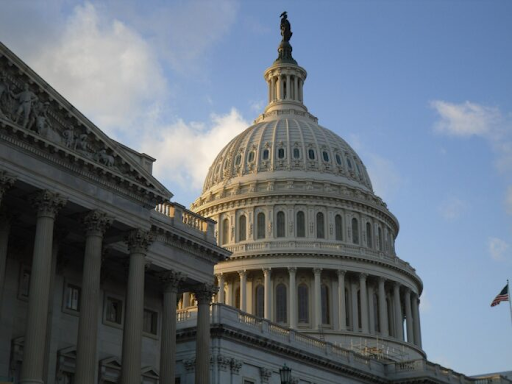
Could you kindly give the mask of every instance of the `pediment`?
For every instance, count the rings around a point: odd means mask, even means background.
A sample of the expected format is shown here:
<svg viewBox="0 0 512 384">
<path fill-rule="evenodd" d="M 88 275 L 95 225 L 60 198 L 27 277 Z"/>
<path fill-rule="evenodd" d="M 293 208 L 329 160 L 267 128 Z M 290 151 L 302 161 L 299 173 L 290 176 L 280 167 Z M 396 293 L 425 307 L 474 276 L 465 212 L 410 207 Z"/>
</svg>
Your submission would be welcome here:
<svg viewBox="0 0 512 384">
<path fill-rule="evenodd" d="M 117 142 L 109 137 L 83 115 L 4 45 L 0 42 L 0 137 L 9 143 L 66 167 L 71 171 L 90 178 L 93 182 L 99 182 L 140 201 L 149 207 L 170 199 L 173 195 L 150 173 L 151 163 L 155 160 L 144 154 L 139 153 Z"/>
<path fill-rule="evenodd" d="M 121 360 L 116 357 L 107 357 L 109 358 L 102 359 L 100 362 L 100 366 L 109 368 L 121 370 Z"/>
</svg>

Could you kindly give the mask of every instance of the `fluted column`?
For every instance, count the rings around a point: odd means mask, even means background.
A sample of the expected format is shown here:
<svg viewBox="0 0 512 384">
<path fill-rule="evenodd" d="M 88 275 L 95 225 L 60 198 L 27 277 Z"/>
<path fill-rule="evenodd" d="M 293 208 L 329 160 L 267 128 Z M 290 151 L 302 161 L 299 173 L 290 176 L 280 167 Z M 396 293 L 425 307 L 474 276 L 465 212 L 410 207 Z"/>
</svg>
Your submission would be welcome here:
<svg viewBox="0 0 512 384">
<path fill-rule="evenodd" d="M 314 276 L 314 320 L 313 329 L 320 329 L 322 325 L 322 317 L 321 294 L 321 276 L 322 268 L 313 268 Z"/>
<path fill-rule="evenodd" d="M 44 347 L 45 349 L 47 318 L 52 260 L 53 235 L 55 218 L 58 212 L 65 204 L 66 200 L 58 194 L 47 191 L 42 191 L 31 201 L 37 210 L 36 230 L 30 284 L 27 320 L 24 349 L 24 357 L 21 375 L 21 384 L 39 384 L 43 382 Z"/>
<path fill-rule="evenodd" d="M 296 76 L 294 76 L 294 99 L 297 101 L 299 101 L 298 92 L 298 77 Z"/>
<path fill-rule="evenodd" d="M 378 283 L 379 310 L 379 315 L 380 331 L 382 336 L 389 336 L 388 315 L 387 311 L 387 307 L 385 287 L 385 278 L 379 278 Z"/>
<path fill-rule="evenodd" d="M 78 332 L 78 337 L 75 380 L 76 384 L 88 384 L 96 382 L 95 371 L 97 363 L 97 344 L 98 322 L 98 313 L 100 306 L 100 284 L 102 249 L 103 235 L 113 220 L 104 213 L 99 211 L 92 211 L 84 217 L 83 222 L 86 231 L 85 252 L 82 279 L 81 302 Z"/>
<path fill-rule="evenodd" d="M 290 321 L 289 319 L 290 328 L 295 329 L 297 328 L 297 294 L 296 279 L 296 275 L 297 267 L 288 267 L 289 275 L 289 292 L 290 314 Z"/>
<path fill-rule="evenodd" d="M 225 302 L 225 293 L 224 289 L 225 281 L 224 274 L 222 273 L 218 273 L 220 274 L 216 274 L 216 275 L 218 282 L 218 286 L 219 290 L 218 295 L 218 303 L 220 303 L 224 304 Z"/>
<path fill-rule="evenodd" d="M 350 283 L 351 304 L 351 309 L 352 315 L 351 313 L 352 325 L 352 331 L 354 332 L 358 332 L 359 330 L 359 321 L 358 306 L 357 289 L 357 285 L 356 283 L 353 279 Z"/>
<path fill-rule="evenodd" d="M 153 239 L 151 233 L 138 229 L 131 232 L 127 239 L 128 248 L 130 253 L 129 270 L 127 286 L 126 308 L 125 321 L 123 331 L 122 356 L 122 362 L 121 375 L 123 384 L 140 384 L 141 378 L 141 358 L 142 336 L 144 301 L 144 291 L 145 269 L 146 263 L 145 259 L 149 246 Z"/>
<path fill-rule="evenodd" d="M 371 334 L 375 334 L 376 330 L 375 324 L 375 320 L 374 299 L 374 287 L 371 283 L 367 285 L 368 299 L 368 307 L 369 329 L 369 333 Z"/>
<path fill-rule="evenodd" d="M 303 102 L 303 81 L 299 79 L 299 101 L 302 102 Z"/>
<path fill-rule="evenodd" d="M 406 287 L 404 296 L 405 306 L 406 321 L 407 341 L 409 343 L 414 343 L 414 337 L 413 322 L 412 315 L 411 302 L 411 298 L 410 289 Z"/>
<path fill-rule="evenodd" d="M 240 277 L 240 309 L 245 312 L 247 311 L 247 274 L 245 270 L 239 270 L 238 273 Z"/>
<path fill-rule="evenodd" d="M 264 277 L 264 317 L 266 319 L 271 320 L 272 312 L 271 310 L 272 300 L 271 273 L 271 269 L 269 268 L 265 268 L 263 269 Z"/>
<path fill-rule="evenodd" d="M 291 99 L 291 86 L 290 75 L 286 75 L 286 99 Z"/>
<path fill-rule="evenodd" d="M 368 300 L 366 283 L 366 279 L 368 275 L 362 272 L 359 276 L 360 295 L 361 315 L 361 327 L 363 333 L 369 333 L 368 312 Z"/>
<path fill-rule="evenodd" d="M 271 102 L 274 102 L 277 98 L 277 88 L 276 84 L 277 80 L 276 77 L 272 77 L 272 95 Z"/>
<path fill-rule="evenodd" d="M 403 318 L 401 305 L 400 294 L 400 284 L 396 282 L 393 287 L 394 293 L 394 307 L 395 329 L 395 334 L 396 338 L 400 340 L 404 340 L 403 333 Z"/>
<path fill-rule="evenodd" d="M 175 380 L 176 348 L 176 310 L 177 294 L 180 283 L 184 280 L 185 276 L 179 272 L 171 271 L 166 271 L 159 276 L 163 290 L 163 306 L 162 327 L 161 340 L 160 363 L 160 376 L 159 380 L 160 384 L 174 384 Z"/>
<path fill-rule="evenodd" d="M 345 275 L 346 271 L 342 270 L 337 270 L 338 278 L 338 286 L 339 308 L 339 331 L 345 331 L 347 327 L 346 320 L 346 309 L 345 286 Z"/>
<path fill-rule="evenodd" d="M 279 75 L 278 79 L 279 93 L 279 100 L 283 100 L 284 98 L 284 82 L 283 77 L 285 76 Z"/>
<path fill-rule="evenodd" d="M 196 339 L 196 351 L 195 374 L 195 384 L 210 384 L 210 305 L 212 296 L 216 291 L 215 285 L 203 284 L 194 291 L 198 302 L 197 328 Z"/>
<path fill-rule="evenodd" d="M 421 331 L 420 318 L 419 305 L 420 301 L 416 293 L 413 293 L 412 298 L 412 313 L 413 317 L 414 337 L 414 342 L 418 347 L 422 348 Z"/>
</svg>

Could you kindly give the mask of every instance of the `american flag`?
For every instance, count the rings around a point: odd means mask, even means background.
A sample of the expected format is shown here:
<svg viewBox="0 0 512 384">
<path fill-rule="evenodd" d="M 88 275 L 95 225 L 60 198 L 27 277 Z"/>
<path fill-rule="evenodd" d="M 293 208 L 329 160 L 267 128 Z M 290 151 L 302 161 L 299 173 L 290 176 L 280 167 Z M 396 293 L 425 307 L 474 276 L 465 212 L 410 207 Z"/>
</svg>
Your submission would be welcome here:
<svg viewBox="0 0 512 384">
<path fill-rule="evenodd" d="M 491 304 L 491 307 L 493 307 L 499 304 L 503 301 L 509 301 L 509 287 L 508 282 L 507 284 L 502 290 L 494 299 Z"/>
</svg>

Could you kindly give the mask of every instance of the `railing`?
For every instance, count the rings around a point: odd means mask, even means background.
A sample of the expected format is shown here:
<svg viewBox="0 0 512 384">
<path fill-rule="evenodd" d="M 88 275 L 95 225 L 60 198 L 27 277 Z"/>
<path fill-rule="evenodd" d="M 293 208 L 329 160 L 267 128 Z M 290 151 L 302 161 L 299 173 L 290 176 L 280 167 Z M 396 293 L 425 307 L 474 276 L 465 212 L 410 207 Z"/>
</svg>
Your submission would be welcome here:
<svg viewBox="0 0 512 384">
<path fill-rule="evenodd" d="M 188 210 L 183 206 L 179 204 L 171 202 L 160 204 L 155 207 L 155 211 L 171 219 L 173 224 L 178 226 L 182 225 L 187 228 L 202 232 L 207 239 L 212 242 L 215 242 L 214 232 L 215 228 L 215 221 L 205 218 L 200 215 Z"/>
</svg>

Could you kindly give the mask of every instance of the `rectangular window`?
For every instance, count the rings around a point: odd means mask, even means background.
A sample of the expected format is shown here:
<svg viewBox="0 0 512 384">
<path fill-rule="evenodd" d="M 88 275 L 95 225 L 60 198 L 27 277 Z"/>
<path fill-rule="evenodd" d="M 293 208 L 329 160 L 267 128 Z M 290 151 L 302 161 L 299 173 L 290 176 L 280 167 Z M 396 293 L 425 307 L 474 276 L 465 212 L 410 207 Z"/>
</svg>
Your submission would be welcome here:
<svg viewBox="0 0 512 384">
<path fill-rule="evenodd" d="M 20 273 L 19 286 L 19 297 L 23 299 L 27 299 L 29 295 L 31 272 L 30 268 L 26 266 L 22 266 Z"/>
<path fill-rule="evenodd" d="M 78 312 L 80 309 L 80 297 L 81 291 L 80 287 L 70 284 L 66 284 L 65 293 L 65 306 L 64 304 L 65 309 Z"/>
<path fill-rule="evenodd" d="M 143 332 L 155 335 L 157 335 L 158 316 L 157 312 L 151 310 L 145 309 L 144 308 L 143 325 Z"/>
<path fill-rule="evenodd" d="M 105 320 L 112 323 L 118 324 L 122 324 L 123 304 L 121 300 L 111 297 L 107 297 Z"/>
</svg>

